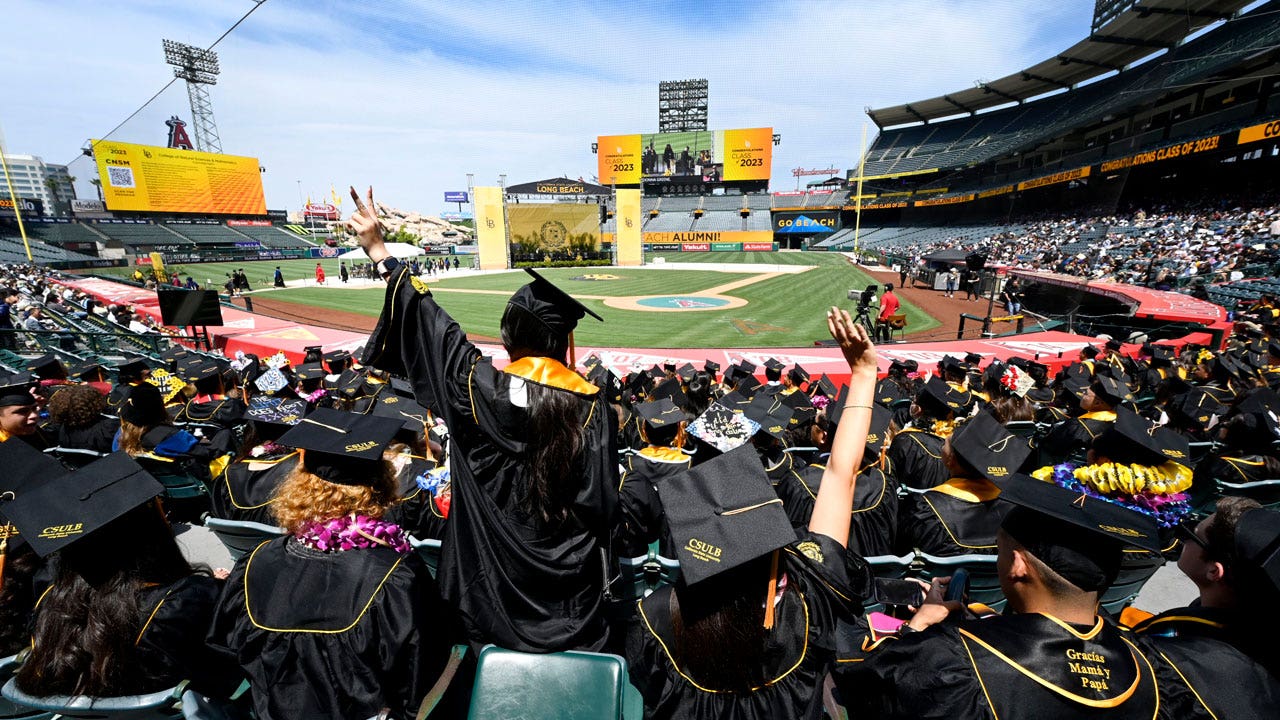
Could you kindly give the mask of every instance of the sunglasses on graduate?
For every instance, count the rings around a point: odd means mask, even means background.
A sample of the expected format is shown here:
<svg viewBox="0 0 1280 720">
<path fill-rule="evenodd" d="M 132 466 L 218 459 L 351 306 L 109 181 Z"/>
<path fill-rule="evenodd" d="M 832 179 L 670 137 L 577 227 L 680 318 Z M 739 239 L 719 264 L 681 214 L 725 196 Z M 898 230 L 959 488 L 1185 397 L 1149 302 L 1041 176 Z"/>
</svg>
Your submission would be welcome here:
<svg viewBox="0 0 1280 720">
<path fill-rule="evenodd" d="M 1196 534 L 1196 530 L 1201 518 L 1191 517 L 1186 517 L 1175 526 L 1175 536 L 1184 541 L 1192 543 L 1198 546 L 1207 554 L 1213 554 L 1213 551 L 1208 542 Z"/>
</svg>

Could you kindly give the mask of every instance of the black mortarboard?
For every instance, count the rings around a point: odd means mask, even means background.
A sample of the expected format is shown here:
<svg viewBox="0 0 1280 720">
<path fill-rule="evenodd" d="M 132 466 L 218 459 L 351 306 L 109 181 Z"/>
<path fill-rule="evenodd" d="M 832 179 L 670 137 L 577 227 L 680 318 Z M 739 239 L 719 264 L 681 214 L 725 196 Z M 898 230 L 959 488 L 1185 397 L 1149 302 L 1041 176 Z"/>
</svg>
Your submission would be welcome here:
<svg viewBox="0 0 1280 720">
<path fill-rule="evenodd" d="M 1175 352 L 1173 348 L 1165 345 L 1156 345 L 1152 347 L 1152 361 L 1169 362 L 1175 359 Z"/>
<path fill-rule="evenodd" d="M 966 421 L 955 430 L 949 439 L 951 450 L 981 475 L 990 480 L 1003 482 L 1016 473 L 1031 451 L 1027 440 L 1011 433 L 988 412 L 983 411 Z"/>
<path fill-rule="evenodd" d="M 1269 585 L 1272 593 L 1280 593 L 1280 512 L 1266 508 L 1254 508 L 1241 514 L 1236 527 L 1235 538 L 1235 547 L 1236 553 L 1243 563 L 1261 573 L 1262 577 Z"/>
<path fill-rule="evenodd" d="M 657 430 L 675 425 L 690 418 L 682 409 L 678 407 L 668 398 L 663 398 L 658 400 L 637 405 L 634 409 L 650 429 Z"/>
<path fill-rule="evenodd" d="M 1036 558 L 1076 587 L 1086 591 L 1097 591 L 1109 586 L 1117 575 L 1123 555 L 1123 546 L 1130 545 L 1155 552 L 1163 549 L 1155 519 L 1117 504 L 1071 491 L 1053 484 L 1018 475 L 1003 485 L 1000 498 L 1017 506 L 1004 517 L 1002 529 Z"/>
<path fill-rule="evenodd" d="M 690 363 L 686 362 L 675 370 L 678 377 L 687 383 L 687 382 L 695 378 L 697 372 L 696 368 Z"/>
<path fill-rule="evenodd" d="M 868 451 L 877 457 L 887 440 L 894 413 L 883 406 L 872 404 L 871 417 L 865 443 Z M 842 393 L 840 397 L 831 401 L 823 411 L 829 424 L 828 433 L 832 437 L 842 418 L 848 393 Z M 864 456 L 864 465 L 872 460 L 870 456 Z"/>
<path fill-rule="evenodd" d="M 965 355 L 964 362 L 976 370 L 983 360 L 983 355 L 978 353 L 970 352 Z"/>
<path fill-rule="evenodd" d="M 173 362 L 190 354 L 186 348 L 180 345 L 173 344 L 160 353 L 160 358 L 167 362 Z"/>
<path fill-rule="evenodd" d="M 28 362 L 26 369 L 37 377 L 44 380 L 67 379 L 67 368 L 57 356 L 50 353 Z"/>
<path fill-rule="evenodd" d="M 896 370 L 908 374 L 917 372 L 919 368 L 918 362 L 914 360 L 901 360 L 895 359 L 891 361 L 889 369 L 891 372 Z"/>
<path fill-rule="evenodd" d="M 121 420 L 142 427 L 153 427 L 161 424 L 169 419 L 165 406 L 164 398 L 160 390 L 153 384 L 144 382 L 130 387 L 120 407 L 119 416 Z"/>
<path fill-rule="evenodd" d="M 746 408 L 751 402 L 751 398 L 745 396 L 735 390 L 727 393 L 722 397 L 717 400 L 717 402 L 734 411 L 740 413 L 744 413 Z"/>
<path fill-rule="evenodd" d="M 5 503 L 13 500 L 38 487 L 42 484 L 65 473 L 66 469 L 51 456 L 40 452 L 27 442 L 14 441 L 0 443 L 0 464 L 5 468 L 5 472 L 0 474 L 0 540 L 9 538 L 11 546 L 25 542 L 16 528 L 7 528 L 9 522 L 3 512 Z"/>
<path fill-rule="evenodd" d="M 1222 416 L 1226 414 L 1227 408 L 1217 401 L 1213 396 L 1198 388 L 1193 387 L 1187 392 L 1181 394 L 1171 400 L 1167 407 L 1168 412 L 1180 420 L 1183 426 L 1196 429 L 1206 429 L 1214 416 Z"/>
<path fill-rule="evenodd" d="M 1149 465 L 1160 465 L 1169 460 L 1184 464 L 1189 463 L 1189 443 L 1186 437 L 1172 430 L 1158 426 L 1129 409 L 1121 408 L 1116 411 L 1116 420 L 1095 442 L 1095 448 L 1101 445 L 1107 458 L 1113 462 Z"/>
<path fill-rule="evenodd" d="M 722 365 L 711 360 L 707 359 L 704 362 L 703 370 L 714 376 L 717 374 Z"/>
<path fill-rule="evenodd" d="M 368 485 L 376 482 L 381 472 L 382 454 L 386 446 L 403 425 L 403 421 L 372 415 L 359 415 L 326 408 L 318 408 L 278 439 L 280 444 L 304 450 L 303 467 L 314 475 L 333 483 L 348 485 Z"/>
<path fill-rule="evenodd" d="M 916 404 L 924 408 L 931 408 L 935 414 L 942 414 L 961 412 L 968 403 L 968 394 L 959 392 L 939 377 L 935 375 L 928 380 L 917 394 Z"/>
<path fill-rule="evenodd" d="M 648 372 L 654 378 L 665 378 L 667 373 L 666 368 L 662 365 L 656 364 L 650 368 Z"/>
<path fill-rule="evenodd" d="M 623 401 L 624 388 L 620 379 L 606 366 L 602 364 L 597 364 L 592 367 L 587 376 L 590 381 L 602 390 L 608 402 L 617 404 Z"/>
<path fill-rule="evenodd" d="M 686 396 L 682 388 L 679 380 L 675 378 L 669 378 L 659 384 L 650 391 L 647 399 L 650 401 L 655 401 L 663 399 L 667 399 L 675 404 L 679 405 L 686 402 Z"/>
<path fill-rule="evenodd" d="M 799 406 L 801 407 L 792 406 L 792 415 L 789 421 L 789 425 L 793 428 L 805 426 L 812 422 L 816 419 L 817 409 L 811 405 Z"/>
<path fill-rule="evenodd" d="M 217 363 L 207 359 L 202 359 L 197 362 L 183 367 L 179 377 L 189 383 L 193 383 L 209 381 L 217 377 L 221 374 L 221 369 Z"/>
<path fill-rule="evenodd" d="M 796 534 L 753 448 L 744 445 L 658 484 L 658 491 L 675 544 L 684 585 L 691 586 L 775 551 L 795 541 Z"/>
<path fill-rule="evenodd" d="M 809 389 L 811 394 L 821 394 L 828 398 L 833 398 L 838 394 L 838 389 L 826 374 L 822 374 L 817 381 L 811 384 Z"/>
<path fill-rule="evenodd" d="M 780 373 L 785 367 L 783 363 L 774 358 L 771 357 L 765 360 L 764 365 L 767 369 Z"/>
<path fill-rule="evenodd" d="M 524 309 L 537 318 L 553 332 L 559 335 L 566 335 L 572 332 L 579 321 L 587 314 L 598 320 L 604 321 L 599 315 L 544 278 L 530 267 L 524 269 L 534 280 L 520 288 L 508 299 L 508 304 Z"/>
<path fill-rule="evenodd" d="M 753 375 L 739 375 L 735 385 L 735 390 L 740 394 L 749 397 L 753 397 L 762 386 L 759 380 Z"/>
<path fill-rule="evenodd" d="M 589 371 L 601 365 L 601 360 L 597 354 L 593 352 L 582 361 L 582 366 Z"/>
<path fill-rule="evenodd" d="M 35 387 L 35 382 L 28 373 L 16 373 L 0 380 L 0 407 L 33 405 L 37 402 L 30 390 Z"/>
<path fill-rule="evenodd" d="M 1112 406 L 1117 406 L 1124 402 L 1133 400 L 1128 387 L 1112 376 L 1098 374 L 1090 386 L 1095 394 Z"/>
<path fill-rule="evenodd" d="M 760 424 L 760 430 L 780 440 L 784 440 L 791 419 L 794 413 L 794 409 L 784 403 L 778 402 L 776 397 L 771 395 L 757 395 L 746 408 L 745 413 L 747 417 Z"/>
<path fill-rule="evenodd" d="M 306 381 L 323 379 L 327 373 L 324 368 L 319 362 L 314 363 L 309 363 L 300 365 L 294 368 L 294 374 L 299 380 Z"/>
<path fill-rule="evenodd" d="M 133 359 L 123 362 L 117 366 L 117 375 L 118 381 L 122 383 L 129 382 L 135 382 L 141 379 L 144 373 L 151 371 L 150 365 L 144 359 Z"/>
<path fill-rule="evenodd" d="M 798 364 L 795 364 L 788 374 L 794 385 L 798 385 L 810 381 L 810 375 L 803 367 Z"/>
<path fill-rule="evenodd" d="M 97 361 L 90 360 L 78 364 L 69 370 L 69 377 L 79 379 L 89 376 L 105 376 L 109 371 L 107 366 Z"/>
<path fill-rule="evenodd" d="M 670 372 L 674 373 L 676 371 L 677 367 L 674 360 L 668 359 L 663 362 L 661 366 L 664 372 Z"/>
<path fill-rule="evenodd" d="M 946 355 L 938 364 L 938 368 L 940 372 L 957 374 L 961 376 L 967 375 L 968 371 L 967 365 L 960 359 L 950 355 Z"/>
<path fill-rule="evenodd" d="M 164 487 L 125 453 L 117 452 L 98 460 L 71 474 L 65 474 L 25 492 L 18 498 L 4 506 L 4 511 L 37 555 L 44 557 L 86 537 L 118 518 L 164 492 Z"/>
<path fill-rule="evenodd" d="M 1268 355 L 1275 357 L 1280 357 L 1280 341 L 1276 340 L 1273 340 L 1268 343 Z"/>
<path fill-rule="evenodd" d="M 400 435 L 407 440 L 413 439 L 407 435 L 415 436 L 426 431 L 430 422 L 427 409 L 412 399 L 393 393 L 385 393 L 374 403 L 370 411 L 372 415 L 395 420 L 401 423 Z"/>
<path fill-rule="evenodd" d="M 1122 342 L 1114 338 L 1107 341 L 1104 346 L 1108 351 L 1117 352 L 1122 349 Z"/>
<path fill-rule="evenodd" d="M 327 365 L 331 372 L 341 372 L 348 364 L 352 356 L 347 350 L 337 350 L 323 354 L 323 360 Z"/>
<path fill-rule="evenodd" d="M 891 407 L 894 403 L 909 398 L 898 383 L 887 379 L 879 382 L 876 387 L 874 401 L 875 403 L 887 408 Z"/>
</svg>

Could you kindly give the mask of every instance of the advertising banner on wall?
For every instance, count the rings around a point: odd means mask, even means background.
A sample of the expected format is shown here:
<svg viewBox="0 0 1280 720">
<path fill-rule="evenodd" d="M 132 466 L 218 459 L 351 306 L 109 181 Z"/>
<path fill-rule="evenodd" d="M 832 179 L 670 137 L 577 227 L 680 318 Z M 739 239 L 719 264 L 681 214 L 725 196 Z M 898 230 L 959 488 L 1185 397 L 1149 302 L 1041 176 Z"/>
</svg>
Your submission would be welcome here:
<svg viewBox="0 0 1280 720">
<path fill-rule="evenodd" d="M 810 211 L 802 213 L 785 212 L 773 214 L 773 224 L 775 232 L 803 234 L 804 233 L 822 233 L 831 232 L 840 228 L 840 213 L 835 211 Z"/>
<path fill-rule="evenodd" d="M 601 241 L 598 205 L 574 203 L 555 203 L 551 204 L 517 204 L 507 206 L 507 215 L 511 236 L 511 244 L 518 254 L 541 252 L 553 253 L 557 252 L 594 251 L 599 249 Z"/>
<path fill-rule="evenodd" d="M 177 212 L 220 214 L 266 215 L 259 161 L 255 158 L 98 140 L 92 140 L 94 157 L 107 209 L 114 211 Z"/>
</svg>

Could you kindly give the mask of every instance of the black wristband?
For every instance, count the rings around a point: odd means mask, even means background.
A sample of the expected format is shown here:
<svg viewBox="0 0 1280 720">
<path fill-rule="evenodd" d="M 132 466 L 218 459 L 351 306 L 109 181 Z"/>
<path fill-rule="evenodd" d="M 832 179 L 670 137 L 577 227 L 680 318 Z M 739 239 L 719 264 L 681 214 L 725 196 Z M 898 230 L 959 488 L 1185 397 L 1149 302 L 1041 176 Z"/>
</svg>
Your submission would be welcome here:
<svg viewBox="0 0 1280 720">
<path fill-rule="evenodd" d="M 377 269 L 381 278 L 385 280 L 389 278 L 401 264 L 398 259 L 393 256 L 389 256 L 376 264 Z"/>
</svg>

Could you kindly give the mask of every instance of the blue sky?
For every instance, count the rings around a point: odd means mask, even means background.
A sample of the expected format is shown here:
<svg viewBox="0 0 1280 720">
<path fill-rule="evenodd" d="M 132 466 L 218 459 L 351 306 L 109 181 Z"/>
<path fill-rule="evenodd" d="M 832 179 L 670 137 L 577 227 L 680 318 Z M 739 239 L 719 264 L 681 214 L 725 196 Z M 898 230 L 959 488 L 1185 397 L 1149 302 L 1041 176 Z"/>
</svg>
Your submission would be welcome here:
<svg viewBox="0 0 1280 720">
<path fill-rule="evenodd" d="M 865 109 L 917 100 L 972 86 L 974 79 L 995 79 L 1060 52 L 1087 34 L 1093 0 L 1047 3 L 1022 0 L 855 2 L 579 2 L 535 3 L 318 0 L 271 0 L 217 47 L 223 73 L 211 92 L 224 152 L 261 158 L 268 207 L 297 209 L 299 194 L 326 195 L 330 186 L 373 184 L 381 202 L 430 214 L 454 208 L 442 203 L 442 191 L 465 188 L 466 174 L 474 172 L 477 184 L 494 184 L 501 173 L 512 183 L 559 175 L 588 178 L 596 172 L 590 145 L 597 135 L 655 131 L 658 81 L 694 77 L 709 78 L 711 128 L 773 126 L 784 142 L 775 149 L 772 190 L 794 189 L 791 167 L 851 167 L 856 162 Z M 251 0 L 208 0 L 199 4 L 166 0 L 5 0 L 6 16 L 28 31 L 8 33 L 0 48 L 0 122 L 9 152 L 37 154 L 57 164 L 73 160 L 88 137 L 101 137 L 167 82 L 172 70 L 162 62 L 161 38 L 206 46 L 251 6 Z M 179 82 L 111 137 L 125 141 L 163 145 L 169 115 L 190 119 L 185 87 Z M 87 160 L 76 160 L 71 171 L 84 182 L 93 172 Z"/>
</svg>

